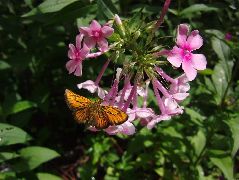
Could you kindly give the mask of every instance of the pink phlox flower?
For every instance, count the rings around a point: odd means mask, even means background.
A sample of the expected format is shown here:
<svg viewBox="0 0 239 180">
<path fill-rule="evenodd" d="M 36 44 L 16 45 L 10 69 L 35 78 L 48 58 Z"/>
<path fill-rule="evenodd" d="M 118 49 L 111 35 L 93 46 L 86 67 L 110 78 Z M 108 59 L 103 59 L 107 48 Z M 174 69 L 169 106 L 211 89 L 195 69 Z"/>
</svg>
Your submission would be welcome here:
<svg viewBox="0 0 239 180">
<path fill-rule="evenodd" d="M 187 76 L 184 74 L 182 74 L 182 75 L 176 78 L 176 83 L 172 83 L 170 86 L 170 90 L 169 91 L 171 95 L 172 93 L 173 98 L 178 102 L 179 102 L 185 99 L 185 98 L 190 94 L 186 92 L 189 91 L 190 87 L 190 86 L 188 82 Z"/>
<path fill-rule="evenodd" d="M 132 85 L 128 84 L 126 88 L 126 90 L 124 96 L 124 100 L 127 101 L 131 92 L 131 91 L 133 87 Z M 142 97 L 144 96 L 144 89 L 142 87 L 138 86 L 137 87 L 137 94 Z M 117 97 L 116 96 L 116 101 L 119 101 L 122 95 L 122 90 L 120 90 Z"/>
<path fill-rule="evenodd" d="M 134 124 L 128 121 L 124 122 L 123 124 L 115 126 L 109 126 L 108 128 L 104 129 L 104 131 L 111 135 L 114 135 L 119 133 L 127 135 L 132 135 L 134 134 L 136 130 L 134 125 L 132 125 Z"/>
<path fill-rule="evenodd" d="M 201 36 L 199 35 L 199 31 L 197 30 L 192 31 L 188 36 L 189 30 L 189 26 L 185 24 L 180 24 L 178 27 L 177 33 L 176 44 L 171 51 L 171 53 L 167 58 L 167 59 L 172 65 L 176 67 L 180 67 L 182 63 L 182 68 L 186 74 L 187 77 L 189 81 L 190 81 L 194 80 L 197 74 L 197 70 L 202 70 L 206 69 L 206 63 L 207 65 L 206 57 L 202 54 L 193 54 L 192 51 L 193 51 L 200 48 L 203 44 L 203 40 Z"/>
<path fill-rule="evenodd" d="M 181 114 L 183 113 L 183 108 L 178 105 L 178 104 L 173 97 L 165 98 L 164 96 L 162 99 L 164 103 L 164 108 L 165 106 L 164 112 L 162 112 L 162 115 L 169 115 L 171 116 Z"/>
<path fill-rule="evenodd" d="M 90 49 L 95 47 L 96 43 L 97 44 L 100 50 L 104 52 L 108 50 L 108 43 L 106 39 L 107 37 L 111 36 L 114 30 L 114 29 L 107 25 L 102 26 L 95 20 L 93 20 L 90 25 L 89 27 L 82 27 L 79 29 L 81 33 L 85 35 L 84 40 L 84 41 L 86 44 Z"/>
<path fill-rule="evenodd" d="M 133 121 L 139 118 L 139 119 L 148 118 L 152 116 L 153 114 L 154 116 L 154 111 L 150 108 L 138 108 L 132 109 L 128 108 L 127 110 L 127 114 L 129 115 L 128 121 L 132 122 Z"/>
<path fill-rule="evenodd" d="M 143 123 L 145 123 L 148 129 L 151 129 L 155 127 L 157 123 L 162 122 L 160 121 L 170 120 L 171 118 L 172 117 L 166 114 L 164 115 L 155 115 L 147 119 L 146 120 L 145 118 Z"/>
<path fill-rule="evenodd" d="M 88 54 L 90 50 L 83 42 L 83 48 L 82 45 L 83 34 L 82 36 L 81 34 L 76 36 L 76 45 L 74 46 L 73 44 L 69 44 L 68 56 L 70 60 L 66 63 L 66 67 L 69 72 L 69 74 L 75 72 L 74 75 L 79 76 L 83 75 L 82 74 L 82 62 L 86 57 Z"/>
<path fill-rule="evenodd" d="M 107 93 L 107 91 L 102 88 L 101 89 L 98 85 L 94 84 L 96 83 L 90 80 L 88 80 L 82 83 L 78 84 L 77 83 L 77 87 L 80 89 L 86 89 L 90 92 L 93 93 L 97 92 L 99 97 L 102 99 L 104 98 Z"/>
</svg>

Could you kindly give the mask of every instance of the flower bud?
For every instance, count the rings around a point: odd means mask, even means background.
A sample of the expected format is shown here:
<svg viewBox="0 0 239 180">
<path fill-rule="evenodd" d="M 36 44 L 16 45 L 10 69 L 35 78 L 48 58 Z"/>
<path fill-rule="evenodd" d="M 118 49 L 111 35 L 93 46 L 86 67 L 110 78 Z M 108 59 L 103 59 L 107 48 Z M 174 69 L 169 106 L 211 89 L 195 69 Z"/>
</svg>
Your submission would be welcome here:
<svg viewBox="0 0 239 180">
<path fill-rule="evenodd" d="M 117 25 L 121 26 L 122 24 L 122 22 L 120 18 L 116 13 L 114 19 Z"/>
<path fill-rule="evenodd" d="M 125 37 L 125 27 L 124 29 L 123 24 L 120 18 L 116 13 L 115 15 L 114 20 L 117 28 L 119 32 L 119 34 L 123 37 Z"/>
</svg>

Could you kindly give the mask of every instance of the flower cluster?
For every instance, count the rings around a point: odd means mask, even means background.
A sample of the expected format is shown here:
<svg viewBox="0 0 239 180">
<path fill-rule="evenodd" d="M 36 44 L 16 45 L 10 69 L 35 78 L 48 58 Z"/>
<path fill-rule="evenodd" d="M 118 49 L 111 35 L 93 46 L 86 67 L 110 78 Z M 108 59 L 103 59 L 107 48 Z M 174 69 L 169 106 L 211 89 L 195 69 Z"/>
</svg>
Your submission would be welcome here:
<svg viewBox="0 0 239 180">
<path fill-rule="evenodd" d="M 197 70 L 205 70 L 207 62 L 204 54 L 198 54 L 192 53 L 203 45 L 203 40 L 198 31 L 196 30 L 189 32 L 189 26 L 185 24 L 179 24 L 177 31 L 176 44 L 171 50 L 155 48 L 152 41 L 154 38 L 150 30 L 154 29 L 151 22 L 143 26 L 139 26 L 136 30 L 131 27 L 130 23 L 122 22 L 117 14 L 113 20 L 102 26 L 95 20 L 92 21 L 89 27 L 80 27 L 80 33 L 76 38 L 76 45 L 70 44 L 69 49 L 68 56 L 70 60 L 67 62 L 66 67 L 69 73 L 75 72 L 76 76 L 82 76 L 82 62 L 87 58 L 93 58 L 101 55 L 106 52 L 110 53 L 109 58 L 104 64 L 96 80 L 88 80 L 77 85 L 79 89 L 86 89 L 92 93 L 97 93 L 99 97 L 103 100 L 102 104 L 109 105 L 117 107 L 128 114 L 128 119 L 124 124 L 109 127 L 103 130 L 110 135 L 120 133 L 128 135 L 134 134 L 136 130 L 133 122 L 138 119 L 141 125 L 151 129 L 157 125 L 160 121 L 168 120 L 172 117 L 183 113 L 183 107 L 179 105 L 183 100 L 189 96 L 188 92 L 190 88 L 189 81 L 194 80 L 197 74 Z M 110 61 L 115 62 L 120 58 L 119 54 L 125 54 L 128 56 L 123 56 L 123 66 L 116 69 L 116 75 L 111 87 L 107 91 L 100 86 L 101 79 L 108 66 Z M 171 69 L 174 71 L 182 65 L 183 74 L 178 73 L 179 75 L 173 78 L 166 73 L 163 67 L 170 64 L 175 68 Z M 156 111 L 148 106 L 149 97 L 149 91 L 154 93 L 158 106 L 159 110 Z M 107 40 L 114 32 L 115 39 L 111 41 L 110 46 Z M 93 127 L 88 128 L 93 131 L 98 131 Z"/>
</svg>

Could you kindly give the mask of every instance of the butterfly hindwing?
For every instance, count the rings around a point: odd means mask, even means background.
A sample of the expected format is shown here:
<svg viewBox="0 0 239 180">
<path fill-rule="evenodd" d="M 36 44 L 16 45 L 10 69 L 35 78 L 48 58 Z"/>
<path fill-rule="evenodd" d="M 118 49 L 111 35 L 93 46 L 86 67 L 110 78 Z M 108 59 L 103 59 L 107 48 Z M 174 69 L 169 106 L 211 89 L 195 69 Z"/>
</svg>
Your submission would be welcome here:
<svg viewBox="0 0 239 180">
<path fill-rule="evenodd" d="M 111 106 L 102 106 L 103 109 L 108 118 L 109 124 L 112 125 L 118 125 L 123 123 L 128 119 L 128 115 L 126 113 L 119 109 L 115 107 Z"/>
<path fill-rule="evenodd" d="M 87 121 L 89 118 L 90 113 L 88 108 L 82 108 L 80 109 L 73 112 L 73 113 L 75 120 L 79 123 L 87 123 Z"/>
<path fill-rule="evenodd" d="M 78 109 L 85 108 L 87 108 L 91 102 L 89 99 L 82 96 L 78 95 L 67 89 L 65 91 L 65 97 L 67 104 L 70 109 L 74 111 Z"/>
<path fill-rule="evenodd" d="M 106 114 L 103 110 L 102 107 L 98 110 L 99 111 L 94 112 L 94 122 L 95 120 L 94 125 L 97 129 L 104 129 L 108 127 L 109 126 L 109 122 L 108 118 Z"/>
</svg>

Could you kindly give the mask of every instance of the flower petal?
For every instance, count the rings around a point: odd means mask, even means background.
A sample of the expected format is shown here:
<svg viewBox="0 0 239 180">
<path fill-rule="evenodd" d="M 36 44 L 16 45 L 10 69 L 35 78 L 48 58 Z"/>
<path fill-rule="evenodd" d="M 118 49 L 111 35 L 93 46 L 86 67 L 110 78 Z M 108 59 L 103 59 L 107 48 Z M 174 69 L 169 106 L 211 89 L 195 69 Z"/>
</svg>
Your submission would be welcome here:
<svg viewBox="0 0 239 180">
<path fill-rule="evenodd" d="M 90 28 L 88 27 L 80 27 L 79 32 L 80 30 L 80 33 L 84 34 L 86 36 L 92 36 L 92 32 Z"/>
<path fill-rule="evenodd" d="M 197 72 L 194 68 L 191 62 L 192 61 L 183 61 L 182 65 L 182 69 L 183 69 L 189 81 L 190 81 L 194 80 L 197 74 Z"/>
<path fill-rule="evenodd" d="M 199 35 L 199 31 L 197 30 L 193 30 L 195 31 L 192 31 L 187 40 L 187 42 L 189 46 L 190 49 L 193 50 L 199 49 L 203 44 L 203 40 L 201 36 Z"/>
<path fill-rule="evenodd" d="M 114 135 L 118 133 L 119 130 L 117 126 L 109 126 L 108 128 L 104 129 L 105 132 L 110 135 Z"/>
<path fill-rule="evenodd" d="M 189 26 L 186 24 L 180 24 L 178 27 L 177 33 L 176 44 L 180 47 L 184 47 L 185 43 L 186 43 L 187 35 L 189 31 Z"/>
<path fill-rule="evenodd" d="M 172 56 L 168 56 L 167 59 L 172 65 L 176 67 L 180 67 L 182 62 L 182 58 L 178 55 L 170 55 Z"/>
<path fill-rule="evenodd" d="M 81 44 L 83 37 L 83 36 L 84 35 L 80 34 L 76 36 L 76 47 L 77 49 L 81 49 Z"/>
<path fill-rule="evenodd" d="M 155 127 L 156 124 L 163 120 L 169 120 L 172 118 L 168 115 L 158 115 L 160 116 L 156 116 L 147 124 L 147 128 L 149 129 L 153 129 L 151 128 Z"/>
<path fill-rule="evenodd" d="M 101 29 L 101 25 L 95 20 L 93 20 L 90 25 L 91 32 L 92 31 L 99 31 Z"/>
<path fill-rule="evenodd" d="M 103 89 L 99 87 L 98 87 L 97 91 L 98 89 L 98 95 L 102 100 L 104 98 L 107 93 L 108 92 Z"/>
<path fill-rule="evenodd" d="M 75 70 L 77 66 L 77 61 L 73 60 L 71 60 L 66 63 L 66 68 L 69 72 L 69 74 L 70 74 L 75 71 Z"/>
<path fill-rule="evenodd" d="M 150 108 L 137 108 L 136 113 L 137 117 L 142 118 L 147 118 L 155 115 L 152 109 Z"/>
<path fill-rule="evenodd" d="M 100 51 L 104 52 L 108 50 L 108 43 L 106 39 L 104 38 L 103 38 L 97 42 L 99 46 Z"/>
<path fill-rule="evenodd" d="M 93 38 L 89 37 L 85 37 L 84 40 L 85 45 L 86 44 L 89 49 L 90 47 L 90 49 L 95 47 L 96 43 L 96 42 Z"/>
<path fill-rule="evenodd" d="M 89 80 L 86 81 L 82 83 L 78 84 L 77 83 L 77 87 L 80 89 L 83 89 L 81 88 L 86 89 L 92 93 L 94 93 L 97 89 L 97 87 L 93 81 Z"/>
<path fill-rule="evenodd" d="M 198 70 L 202 70 L 206 69 L 207 61 L 206 62 L 206 57 L 202 54 L 192 54 L 192 58 L 191 61 L 192 59 L 192 64 L 194 68 Z"/>
<path fill-rule="evenodd" d="M 82 59 L 82 60 L 86 58 L 86 57 L 89 53 L 90 50 L 86 44 L 83 44 L 83 47 L 80 51 L 80 56 Z"/>
<path fill-rule="evenodd" d="M 123 128 L 121 131 L 121 133 L 127 135 L 131 135 L 135 133 L 135 126 L 131 123 L 127 121 L 121 125 Z"/>
<path fill-rule="evenodd" d="M 104 37 L 107 37 L 111 36 L 114 31 L 114 29 L 108 26 L 103 26 L 101 29 L 102 33 Z"/>
<path fill-rule="evenodd" d="M 76 49 L 74 45 L 73 44 L 69 44 L 68 57 L 71 59 L 76 59 L 75 53 Z"/>
<path fill-rule="evenodd" d="M 73 74 L 76 76 L 82 76 L 82 63 L 81 62 L 77 64 L 75 73 Z"/>
<path fill-rule="evenodd" d="M 173 98 L 179 101 L 181 101 L 185 99 L 189 94 L 190 93 L 175 93 L 177 94 L 173 94 Z"/>
</svg>

